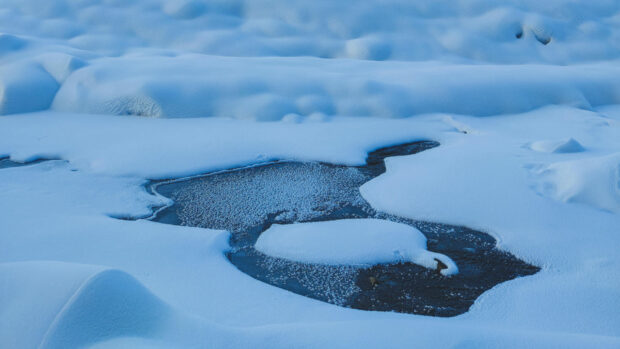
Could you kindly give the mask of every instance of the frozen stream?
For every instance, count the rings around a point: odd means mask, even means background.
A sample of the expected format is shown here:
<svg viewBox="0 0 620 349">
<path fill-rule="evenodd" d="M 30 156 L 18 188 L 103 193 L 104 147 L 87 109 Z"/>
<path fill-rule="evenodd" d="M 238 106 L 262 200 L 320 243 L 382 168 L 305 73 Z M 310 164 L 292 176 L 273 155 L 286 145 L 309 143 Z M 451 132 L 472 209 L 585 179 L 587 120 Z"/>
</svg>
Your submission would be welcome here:
<svg viewBox="0 0 620 349">
<path fill-rule="evenodd" d="M 228 258 L 240 270 L 261 281 L 306 296 L 342 306 L 366 310 L 393 311 L 438 316 L 454 316 L 466 312 L 479 295 L 501 282 L 536 273 L 539 269 L 498 248 L 495 239 L 490 235 L 464 227 L 408 219 L 376 211 L 360 195 L 359 186 L 385 172 L 384 158 L 392 156 L 413 154 L 440 145 L 432 141 L 420 141 L 378 149 L 369 154 L 365 165 L 356 167 L 319 163 L 278 161 L 252 167 L 233 169 L 186 179 L 151 182 L 149 189 L 174 200 L 174 204 L 161 210 L 153 219 L 162 223 L 227 230 L 232 232 L 231 247 Z M 408 224 L 420 230 L 427 238 L 428 250 L 448 255 L 458 266 L 459 274 L 448 277 L 412 263 L 337 266 L 300 263 L 268 256 L 255 250 L 254 245 L 259 235 L 275 223 L 286 224 L 343 219 L 348 218 L 376 218 Z"/>
</svg>

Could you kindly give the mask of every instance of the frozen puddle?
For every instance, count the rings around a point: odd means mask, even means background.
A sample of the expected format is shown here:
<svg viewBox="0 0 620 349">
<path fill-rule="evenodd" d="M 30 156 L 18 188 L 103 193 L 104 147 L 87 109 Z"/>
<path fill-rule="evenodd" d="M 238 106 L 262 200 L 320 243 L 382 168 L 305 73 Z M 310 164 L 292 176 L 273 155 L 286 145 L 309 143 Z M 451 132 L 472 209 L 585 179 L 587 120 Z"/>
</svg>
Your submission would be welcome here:
<svg viewBox="0 0 620 349">
<path fill-rule="evenodd" d="M 368 310 L 392 311 L 439 316 L 453 316 L 466 312 L 480 294 L 501 282 L 536 273 L 539 269 L 496 247 L 496 240 L 487 234 L 462 227 L 412 220 L 375 211 L 360 195 L 358 187 L 385 171 L 384 157 L 412 154 L 437 146 L 437 142 L 421 141 L 379 149 L 368 154 L 366 165 L 355 167 L 328 164 L 279 161 L 258 166 L 229 170 L 187 179 L 152 182 L 150 189 L 172 199 L 175 204 L 160 211 L 153 219 L 163 223 L 227 230 L 232 232 L 228 257 L 237 268 L 258 280 L 306 296 L 342 306 Z M 391 237 L 383 240 L 374 239 L 377 229 Z M 298 244 L 298 252 L 291 255 L 288 244 Z M 297 239 L 286 239 L 285 233 L 298 234 Z M 329 235 L 338 240 L 319 242 Z M 341 244 L 331 249 L 327 248 L 333 243 Z M 313 240 L 313 231 L 319 238 Z"/>
</svg>

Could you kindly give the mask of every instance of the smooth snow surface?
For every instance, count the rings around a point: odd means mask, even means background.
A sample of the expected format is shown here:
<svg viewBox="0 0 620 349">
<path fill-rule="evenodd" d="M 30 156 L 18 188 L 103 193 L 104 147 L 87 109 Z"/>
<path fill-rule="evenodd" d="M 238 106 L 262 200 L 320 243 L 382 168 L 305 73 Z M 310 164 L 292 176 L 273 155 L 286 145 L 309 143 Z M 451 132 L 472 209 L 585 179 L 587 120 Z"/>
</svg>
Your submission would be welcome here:
<svg viewBox="0 0 620 349">
<path fill-rule="evenodd" d="M 548 196 L 564 202 L 582 203 L 620 214 L 620 152 L 609 155 L 554 163 L 546 166 L 534 167 L 532 170 L 536 176 L 540 178 L 537 189 L 540 194 Z"/>
<path fill-rule="evenodd" d="M 294 348 L 399 348 L 410 346 L 449 348 L 495 347 L 510 348 L 620 348 L 620 2 L 616 0 L 419 0 L 358 1 L 244 0 L 0 0 L 0 161 L 52 160 L 21 166 L 0 166 L 0 347 L 15 348 Z M 451 319 L 345 309 L 271 287 L 240 272 L 225 258 L 230 232 L 117 219 L 146 216 L 169 201 L 144 190 L 148 179 L 176 178 L 280 159 L 362 165 L 369 150 L 417 140 L 435 140 L 442 145 L 415 155 L 387 158 L 386 173 L 361 186 L 360 193 L 375 209 L 405 217 L 466 226 L 493 234 L 502 248 L 543 269 L 535 275 L 503 283 L 483 294 L 468 313 Z"/>
<path fill-rule="evenodd" d="M 404 224 L 375 219 L 346 219 L 333 221 L 287 225 L 280 225 L 276 224 L 261 234 L 255 245 L 256 249 L 268 255 L 307 263 L 328 264 L 340 265 L 338 264 L 372 265 L 382 263 L 411 262 L 432 269 L 437 269 L 439 260 L 448 267 L 440 271 L 444 275 L 451 275 L 458 272 L 458 267 L 450 258 L 444 255 L 426 250 L 426 238 L 419 230 Z"/>
<path fill-rule="evenodd" d="M 294 114 L 309 118 L 314 114 L 354 116 L 405 117 L 421 113 L 440 112 L 481 115 L 523 112 L 549 104 L 561 104 L 583 108 L 620 103 L 620 65 L 608 63 L 596 65 L 550 66 L 536 64 L 520 65 L 472 65 L 411 62 L 379 62 L 352 60 L 332 60 L 313 58 L 249 58 L 185 55 L 172 57 L 132 57 L 99 59 L 96 63 L 75 72 L 60 87 L 51 108 L 58 111 L 158 117 L 191 117 L 224 116 L 242 119 L 281 120 L 285 115 Z"/>
</svg>

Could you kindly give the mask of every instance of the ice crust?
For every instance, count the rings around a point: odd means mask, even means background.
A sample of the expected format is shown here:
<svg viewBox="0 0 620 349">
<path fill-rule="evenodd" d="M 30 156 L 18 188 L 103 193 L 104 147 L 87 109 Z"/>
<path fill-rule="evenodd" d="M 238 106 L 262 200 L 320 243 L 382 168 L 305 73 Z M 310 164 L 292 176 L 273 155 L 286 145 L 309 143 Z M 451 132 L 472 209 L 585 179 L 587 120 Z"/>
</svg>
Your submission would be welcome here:
<svg viewBox="0 0 620 349">
<path fill-rule="evenodd" d="M 447 267 L 440 272 L 444 275 L 450 275 L 458 273 L 458 267 L 450 258 L 442 254 L 430 252 L 426 248 L 426 237 L 418 230 L 408 225 L 377 219 L 346 219 L 332 221 L 294 224 L 290 225 L 274 225 L 261 234 L 255 245 L 256 249 L 268 255 L 306 263 L 341 265 L 372 265 L 384 263 L 412 262 L 431 269 L 438 269 L 438 259 Z"/>
<path fill-rule="evenodd" d="M 353 197 L 360 205 L 364 204 L 356 189 L 367 179 L 357 169 L 345 167 L 325 170 L 326 165 L 318 163 L 290 163 L 284 162 L 276 165 L 256 167 L 249 171 L 237 171 L 231 176 L 224 174 L 209 176 L 196 185 L 174 193 L 171 199 L 182 205 L 178 219 L 184 225 L 228 229 L 238 232 L 250 229 L 263 222 L 269 213 L 278 212 L 276 220 L 289 220 L 304 221 L 315 217 L 326 211 L 330 211 L 350 202 Z M 199 191 L 200 195 L 195 194 Z"/>
</svg>

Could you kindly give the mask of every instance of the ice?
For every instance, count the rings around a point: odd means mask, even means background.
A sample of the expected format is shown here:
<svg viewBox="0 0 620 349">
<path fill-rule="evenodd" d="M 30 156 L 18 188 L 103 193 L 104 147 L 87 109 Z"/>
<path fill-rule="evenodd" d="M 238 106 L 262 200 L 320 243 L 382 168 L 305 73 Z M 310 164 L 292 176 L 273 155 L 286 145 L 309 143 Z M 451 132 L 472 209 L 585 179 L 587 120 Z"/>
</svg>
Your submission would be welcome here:
<svg viewBox="0 0 620 349">
<path fill-rule="evenodd" d="M 183 187 L 171 195 L 171 199 L 180 204 L 179 217 L 180 223 L 184 225 L 209 227 L 240 232 L 261 224 L 270 213 L 278 212 L 277 219 L 305 221 L 347 204 L 365 204 L 356 190 L 367 178 L 355 168 L 334 168 L 327 165 L 314 163 L 281 163 L 273 165 L 238 171 L 230 175 L 225 174 L 206 176 L 193 186 Z"/>
<path fill-rule="evenodd" d="M 341 265 L 372 265 L 384 263 L 412 262 L 431 269 L 439 269 L 439 260 L 447 267 L 440 270 L 443 275 L 450 275 L 458 273 L 458 267 L 450 258 L 442 254 L 430 252 L 426 248 L 426 237 L 418 230 L 408 225 L 376 219 L 345 219 L 335 221 L 280 225 L 276 224 L 261 234 L 255 245 L 256 249 L 268 255 L 306 263 Z"/>
</svg>

